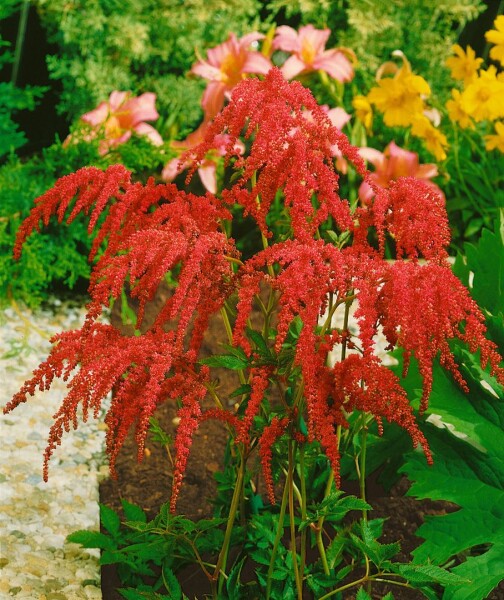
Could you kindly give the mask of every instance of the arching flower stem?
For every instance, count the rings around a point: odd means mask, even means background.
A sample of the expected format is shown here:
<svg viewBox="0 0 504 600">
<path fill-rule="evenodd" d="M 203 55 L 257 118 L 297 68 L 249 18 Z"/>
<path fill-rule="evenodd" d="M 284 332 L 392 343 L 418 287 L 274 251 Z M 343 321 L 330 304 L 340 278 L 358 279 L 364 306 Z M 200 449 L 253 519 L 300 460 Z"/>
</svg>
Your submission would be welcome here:
<svg viewBox="0 0 504 600">
<path fill-rule="evenodd" d="M 274 541 L 267 575 L 266 596 L 266 600 L 270 600 L 272 581 L 272 575 L 273 573 L 279 544 L 284 532 L 284 523 L 288 497 L 288 486 L 284 485 L 277 529 Z"/>
<path fill-rule="evenodd" d="M 220 551 L 212 579 L 212 597 L 216 600 L 222 597 L 222 587 L 224 583 L 227 559 L 230 546 L 232 532 L 234 524 L 243 493 L 243 488 L 245 469 L 245 460 L 243 447 L 240 443 L 240 464 L 238 470 L 236 481 L 227 521 L 223 544 Z M 217 587 L 215 584 L 218 582 Z"/>
<path fill-rule="evenodd" d="M 289 439 L 288 446 L 288 462 L 287 481 L 289 508 L 289 516 L 291 540 L 291 549 L 293 566 L 298 600 L 302 600 L 303 596 L 303 590 L 302 573 L 300 573 L 297 556 L 296 543 L 296 530 L 294 506 L 294 480 L 293 482 L 294 468 L 295 442 Z"/>
</svg>

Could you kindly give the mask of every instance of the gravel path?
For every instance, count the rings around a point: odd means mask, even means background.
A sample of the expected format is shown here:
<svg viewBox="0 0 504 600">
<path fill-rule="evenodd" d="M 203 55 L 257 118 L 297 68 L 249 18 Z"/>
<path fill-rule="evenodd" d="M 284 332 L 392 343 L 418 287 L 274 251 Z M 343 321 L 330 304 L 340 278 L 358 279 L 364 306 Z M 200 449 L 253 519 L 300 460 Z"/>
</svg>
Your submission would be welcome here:
<svg viewBox="0 0 504 600">
<path fill-rule="evenodd" d="M 65 394 L 65 384 L 57 380 L 49 392 L 39 393 L 28 402 L 7 415 L 0 414 L 0 560 L 0 599 L 60 600 L 101 599 L 98 551 L 82 549 L 79 545 L 66 543 L 66 536 L 77 529 L 99 529 L 98 491 L 99 478 L 106 475 L 103 452 L 104 426 L 92 420 L 64 436 L 62 445 L 57 449 L 50 463 L 48 484 L 42 481 L 42 457 L 52 419 Z M 2 409 L 33 370 L 47 355 L 50 348 L 48 338 L 55 333 L 80 326 L 84 313 L 83 307 L 54 300 L 50 308 L 34 312 L 14 305 L 0 312 L 0 405 Z"/>
</svg>

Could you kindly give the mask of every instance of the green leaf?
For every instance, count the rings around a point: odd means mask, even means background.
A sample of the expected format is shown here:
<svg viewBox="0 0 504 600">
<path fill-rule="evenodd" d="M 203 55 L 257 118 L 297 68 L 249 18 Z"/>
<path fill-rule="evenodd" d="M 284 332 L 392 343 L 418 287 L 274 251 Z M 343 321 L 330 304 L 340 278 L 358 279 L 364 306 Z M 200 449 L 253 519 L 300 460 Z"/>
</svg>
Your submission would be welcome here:
<svg viewBox="0 0 504 600">
<path fill-rule="evenodd" d="M 447 571 L 447 570 L 431 564 L 424 565 L 410 564 L 402 564 L 398 566 L 398 572 L 407 580 L 414 583 L 429 583 L 436 582 L 444 585 L 453 584 L 459 585 L 467 583 L 469 581 L 451 572 Z"/>
<path fill-rule="evenodd" d="M 481 383 L 487 376 L 478 364 L 478 359 L 456 343 L 453 351 L 461 363 L 461 370 L 470 387 L 470 394 L 464 394 L 450 376 L 437 365 L 434 369 L 434 382 L 428 410 L 429 418 L 425 430 L 434 458 L 434 465 L 429 467 L 420 453 L 410 453 L 402 470 L 413 483 L 408 494 L 421 499 L 446 500 L 458 505 L 461 509 L 449 514 L 428 519 L 415 533 L 426 541 L 413 552 L 415 563 L 441 565 L 455 556 L 461 557 L 469 552 L 469 558 L 450 571 L 469 581 L 462 586 L 448 583 L 443 600 L 482 600 L 503 580 L 504 568 L 504 449 L 502 426 L 504 422 L 503 390 L 493 381 L 491 394 Z M 414 368 L 403 383 L 407 389 L 418 394 L 419 380 Z M 478 549 L 478 555 L 470 556 L 473 547 Z"/>
<path fill-rule="evenodd" d="M 495 316 L 504 309 L 504 240 L 500 228 L 498 221 L 494 233 L 484 228 L 477 245 L 465 244 L 468 267 L 474 274 L 472 294 L 477 303 Z"/>
<path fill-rule="evenodd" d="M 121 499 L 121 503 L 124 511 L 126 521 L 133 521 L 145 523 L 147 522 L 147 518 L 145 512 L 138 506 L 125 500 L 126 499 Z"/>
<path fill-rule="evenodd" d="M 118 515 L 115 511 L 103 504 L 100 504 L 100 519 L 103 526 L 112 536 L 116 537 L 120 530 L 120 519 Z"/>
<path fill-rule="evenodd" d="M 213 356 L 200 360 L 200 363 L 211 367 L 218 368 L 224 368 L 232 370 L 244 370 L 247 366 L 247 361 L 240 357 L 228 354 L 220 355 Z"/>
<path fill-rule="evenodd" d="M 241 570 L 246 559 L 245 557 L 235 565 L 232 569 L 226 581 L 226 589 L 229 600 L 239 600 L 243 597 L 241 592 L 242 588 L 240 581 Z"/>
<path fill-rule="evenodd" d="M 85 548 L 114 549 L 115 545 L 111 539 L 102 533 L 94 531 L 81 530 L 70 533 L 66 539 L 69 542 L 80 544 Z"/>
<path fill-rule="evenodd" d="M 247 328 L 247 336 L 254 342 L 257 351 L 262 358 L 267 359 L 272 359 L 272 352 L 263 336 L 258 332 L 252 329 Z"/>
<path fill-rule="evenodd" d="M 251 390 L 251 385 L 249 384 L 242 384 L 231 393 L 229 394 L 229 398 L 233 398 L 235 397 L 249 394 Z"/>
<path fill-rule="evenodd" d="M 180 584 L 177 578 L 172 570 L 165 564 L 163 564 L 162 573 L 164 582 L 168 592 L 170 600 L 182 600 L 182 592 Z"/>
<path fill-rule="evenodd" d="M 360 587 L 358 591 L 356 596 L 356 600 L 372 600 L 370 595 L 367 593 L 363 587 Z"/>
</svg>

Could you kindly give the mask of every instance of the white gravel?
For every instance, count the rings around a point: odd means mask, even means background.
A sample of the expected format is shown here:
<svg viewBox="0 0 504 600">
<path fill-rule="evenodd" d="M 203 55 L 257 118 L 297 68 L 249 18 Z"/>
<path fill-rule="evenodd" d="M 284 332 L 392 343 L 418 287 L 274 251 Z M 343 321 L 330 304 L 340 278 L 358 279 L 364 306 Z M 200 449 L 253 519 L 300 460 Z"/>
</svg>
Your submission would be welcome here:
<svg viewBox="0 0 504 600">
<path fill-rule="evenodd" d="M 104 455 L 104 426 L 92 419 L 64 436 L 62 444 L 55 452 L 50 463 L 48 484 L 42 481 L 42 457 L 52 419 L 65 394 L 65 384 L 57 380 L 49 392 L 39 393 L 28 402 L 6 415 L 0 414 L 0 568 L 0 599 L 60 600 L 101 599 L 98 551 L 85 549 L 65 541 L 68 534 L 79 529 L 99 529 L 98 482 L 107 472 Z M 50 350 L 49 337 L 60 331 L 79 327 L 83 321 L 84 307 L 54 300 L 48 309 L 34 311 L 15 305 L 0 311 L 0 408 L 4 407 Z"/>
</svg>

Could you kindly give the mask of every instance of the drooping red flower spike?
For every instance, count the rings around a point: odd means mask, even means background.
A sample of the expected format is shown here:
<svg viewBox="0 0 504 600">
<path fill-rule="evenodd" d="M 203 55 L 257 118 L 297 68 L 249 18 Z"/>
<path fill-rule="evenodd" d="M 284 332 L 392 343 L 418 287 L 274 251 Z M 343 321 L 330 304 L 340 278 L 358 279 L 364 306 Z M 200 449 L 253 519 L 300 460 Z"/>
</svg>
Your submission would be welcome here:
<svg viewBox="0 0 504 600">
<path fill-rule="evenodd" d="M 304 240 L 310 239 L 321 223 L 331 216 L 342 230 L 352 229 L 352 221 L 349 206 L 338 194 L 338 176 L 334 169 L 334 145 L 353 163 L 363 176 L 366 172 L 363 160 L 344 134 L 333 126 L 325 110 L 317 104 L 310 91 L 297 82 L 288 83 L 278 69 L 271 69 L 263 81 L 248 78 L 235 88 L 230 103 L 215 119 L 208 129 L 203 143 L 189 153 L 194 162 L 193 171 L 215 144 L 215 138 L 223 133 L 229 134 L 228 155 L 237 155 L 233 149 L 238 138 L 243 134 L 253 140 L 248 156 L 237 157 L 235 168 L 243 170 L 241 177 L 232 188 L 223 192 L 222 196 L 225 202 L 242 204 L 246 212 L 255 218 L 262 232 L 268 236 L 266 216 L 278 190 L 283 192 L 285 206 L 289 209 L 294 236 Z"/>
<path fill-rule="evenodd" d="M 134 429 L 141 459 L 150 415 L 162 401 L 178 402 L 181 421 L 175 443 L 175 467 L 171 508 L 175 508 L 195 430 L 207 417 L 220 419 L 236 432 L 236 442 L 248 450 L 254 437 L 259 439 L 259 452 L 270 501 L 274 501 L 271 469 L 272 443 L 285 433 L 299 441 L 297 414 L 307 421 L 307 441 L 319 441 L 339 482 L 338 427 L 346 427 L 349 410 L 369 411 L 381 425 L 383 420 L 400 424 L 431 460 L 427 443 L 417 425 L 399 380 L 381 364 L 377 351 L 377 337 L 382 330 L 391 347 L 404 348 L 406 370 L 411 356 L 416 357 L 423 380 L 422 411 L 426 408 L 432 385 L 433 362 L 438 358 L 464 388 L 465 384 L 450 349 L 449 340 L 460 339 L 503 384 L 504 374 L 495 345 L 485 338 L 484 316 L 451 270 L 446 259 L 449 236 L 444 200 L 431 185 L 411 178 L 398 179 L 386 189 L 377 187 L 356 150 L 302 85 L 285 81 L 278 69 L 272 69 L 263 81 L 249 79 L 237 85 L 230 102 L 209 127 L 204 142 L 184 158 L 193 160 L 193 172 L 223 134 L 228 136 L 227 156 L 240 175 L 220 199 L 209 193 L 201 197 L 179 191 L 176 186 L 132 183 L 130 173 L 118 164 L 103 172 L 90 167 L 63 178 L 40 198 L 19 231 L 15 248 L 17 258 L 27 237 L 53 216 L 71 222 L 79 212 L 89 216 L 89 231 L 96 229 L 90 259 L 104 246 L 93 268 L 87 317 L 82 329 L 55 336 L 51 353 L 3 411 L 8 413 L 39 389 L 47 390 L 56 376 L 68 380 L 69 391 L 55 417 L 45 455 L 45 468 L 64 431 L 76 426 L 80 407 L 85 421 L 91 411 L 97 417 L 103 400 L 111 390 L 115 393 L 107 416 L 107 447 L 112 469 L 128 431 Z M 221 407 L 204 412 L 201 404 L 211 384 L 208 368 L 198 363 L 200 346 L 211 315 L 236 301 L 237 312 L 232 333 L 234 345 L 242 348 L 249 359 L 247 407 L 242 415 Z M 149 330 L 130 339 L 98 320 L 104 308 L 127 287 L 139 303 L 139 317 L 169 270 L 178 283 Z M 273 292 L 278 308 L 271 356 L 282 354 L 292 323 L 302 321 L 290 354 L 289 375 L 284 375 L 274 360 L 262 362 L 252 349 L 250 333 L 253 300 L 266 286 Z M 232 240 L 226 236 L 224 222 L 233 218 L 226 206 L 237 204 L 254 217 L 260 230 L 273 243 L 242 262 Z M 340 197 L 334 163 L 335 146 L 355 167 L 375 194 L 352 213 L 348 202 Z M 270 383 L 278 376 L 281 384 L 295 387 L 297 406 L 289 406 L 287 396 L 262 432 L 254 429 Z M 265 220 L 273 200 L 281 193 L 290 219 L 291 239 L 276 241 Z M 349 232 L 351 245 L 341 249 L 318 237 L 318 227 L 330 217 L 340 230 Z M 386 235 L 395 241 L 398 260 L 392 264 L 383 258 Z M 238 138 L 243 135 L 251 148 L 243 157 L 236 152 Z M 358 330 L 351 329 L 346 318 L 353 301 Z M 372 248 L 370 231 L 375 230 L 380 248 Z M 334 319 L 340 307 L 346 315 L 342 324 Z"/>
<path fill-rule="evenodd" d="M 276 416 L 274 416 L 270 424 L 264 428 L 259 441 L 259 453 L 262 466 L 266 489 L 269 501 L 272 505 L 276 503 L 274 492 L 274 483 L 271 469 L 272 451 L 273 443 L 285 432 L 290 420 L 286 417 L 281 419 Z"/>
</svg>

